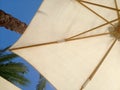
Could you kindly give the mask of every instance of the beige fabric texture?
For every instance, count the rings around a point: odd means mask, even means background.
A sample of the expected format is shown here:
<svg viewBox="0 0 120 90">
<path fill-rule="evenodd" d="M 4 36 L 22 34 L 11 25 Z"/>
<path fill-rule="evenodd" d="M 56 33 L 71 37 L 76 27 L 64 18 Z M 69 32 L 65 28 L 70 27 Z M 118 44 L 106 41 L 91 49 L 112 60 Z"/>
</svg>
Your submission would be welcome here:
<svg viewBox="0 0 120 90">
<path fill-rule="evenodd" d="M 70 39 L 68 38 L 78 34 L 86 31 L 109 22 L 106 21 L 111 21 L 115 19 L 117 19 L 117 15 L 116 10 L 114 10 L 82 2 L 97 13 L 105 19 L 103 19 L 94 13 L 87 9 L 86 7 L 74 0 L 44 0 L 42 4 L 36 13 L 33 19 L 25 32 L 19 40 L 11 47 L 12 51 L 13 52 L 19 55 L 32 65 L 58 90 L 80 90 L 81 87 L 85 81 L 103 57 L 106 52 L 114 41 L 114 38 L 109 35 L 110 34 L 93 37 L 80 39 L 75 39 L 78 38 L 94 35 L 97 35 L 103 33 L 108 33 L 111 26 L 110 24 L 104 25 L 106 26 L 101 27 L 89 32 Z M 118 41 L 117 41 L 112 49 L 105 59 L 105 60 L 96 73 L 94 77 L 87 85 L 84 89 L 85 90 L 120 90 L 120 54 L 120 42 Z M 104 5 L 110 7 L 115 8 L 114 0 L 89 0 L 89 2 L 96 3 L 102 5 Z M 20 49 L 14 49 L 20 47 L 26 47 Z M 118 3 L 120 3 L 120 0 L 117 0 Z M 32 47 L 27 47 L 25 46 L 30 46 Z M 117 22 L 113 22 L 113 24 L 115 23 Z"/>
</svg>

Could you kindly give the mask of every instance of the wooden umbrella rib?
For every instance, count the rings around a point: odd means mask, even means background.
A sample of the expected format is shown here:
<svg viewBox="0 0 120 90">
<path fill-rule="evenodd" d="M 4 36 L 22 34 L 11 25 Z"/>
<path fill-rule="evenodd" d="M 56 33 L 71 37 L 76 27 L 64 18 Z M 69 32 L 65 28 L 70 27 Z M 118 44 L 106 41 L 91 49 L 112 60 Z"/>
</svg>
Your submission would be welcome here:
<svg viewBox="0 0 120 90">
<path fill-rule="evenodd" d="M 80 33 L 75 35 L 68 38 L 66 39 L 71 39 L 81 35 L 95 30 L 109 24 L 108 22 L 106 23 L 105 23 L 96 27 L 90 29 Z M 115 19 L 111 21 L 109 22 L 111 23 L 117 21 L 119 19 Z"/>
<path fill-rule="evenodd" d="M 119 7 L 118 9 L 118 4 L 116 0 L 114 0 L 116 9 L 117 15 L 118 18 L 120 18 Z M 120 23 L 120 19 L 118 19 L 118 20 Z"/>
<path fill-rule="evenodd" d="M 95 68 L 90 75 L 83 84 L 80 89 L 81 90 L 83 90 L 86 86 L 91 79 L 92 81 L 92 79 L 102 64 L 103 63 L 110 52 L 115 44 L 117 40 L 116 38 L 114 41 L 110 46 L 103 57 L 102 58 L 98 64 Z"/>
<path fill-rule="evenodd" d="M 86 8 L 99 17 L 103 20 L 111 25 L 112 25 L 113 28 L 115 26 L 106 19 L 99 14 L 97 13 L 86 5 L 84 4 L 80 1 L 79 3 Z"/>
<path fill-rule="evenodd" d="M 45 43 L 37 44 L 26 46 L 14 48 L 9 49 L 10 51 L 22 49 L 29 48 L 31 48 L 39 46 L 47 45 L 59 43 L 56 41 L 52 41 L 54 42 L 49 42 Z"/>
<path fill-rule="evenodd" d="M 98 34 L 86 36 L 72 39 L 67 39 L 63 40 L 59 41 L 61 40 L 57 41 L 50 42 L 38 44 L 26 46 L 14 48 L 9 49 L 10 51 L 22 49 L 29 48 L 31 48 L 39 46 L 49 45 L 53 44 L 57 44 L 61 42 L 67 42 L 71 41 L 84 39 L 89 38 L 96 37 L 100 36 L 107 35 L 110 33 L 100 33 L 102 34 Z"/>
<path fill-rule="evenodd" d="M 101 34 L 96 34 L 87 36 L 76 38 L 70 39 L 66 39 L 66 41 L 70 41 L 83 39 L 94 37 L 102 36 L 105 35 L 109 35 L 111 33 L 99 33 Z"/>
<path fill-rule="evenodd" d="M 111 7 L 99 4 L 86 1 L 80 1 L 82 2 L 93 5 L 101 7 L 112 10 L 116 10 L 120 11 L 120 9 L 118 9 Z"/>
</svg>

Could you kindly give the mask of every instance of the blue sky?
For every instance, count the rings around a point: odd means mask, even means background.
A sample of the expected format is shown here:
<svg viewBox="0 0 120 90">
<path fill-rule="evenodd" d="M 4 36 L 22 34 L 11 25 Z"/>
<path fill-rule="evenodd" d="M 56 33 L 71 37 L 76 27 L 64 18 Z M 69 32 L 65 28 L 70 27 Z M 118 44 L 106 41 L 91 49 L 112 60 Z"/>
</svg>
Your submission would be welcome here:
<svg viewBox="0 0 120 90">
<path fill-rule="evenodd" d="M 42 2 L 42 0 L 0 0 L 0 9 L 1 9 L 15 17 L 28 24 L 29 24 L 35 13 L 41 4 Z M 18 62 L 22 62 L 26 65 L 27 65 L 29 69 L 29 73 L 25 76 L 31 80 L 31 83 L 27 86 L 18 86 L 23 90 L 36 90 L 36 86 L 39 80 L 39 73 L 34 68 L 21 58 L 18 58 L 14 61 Z M 0 27 L 0 47 L 1 49 L 13 44 L 19 39 L 21 35 L 11 31 L 7 30 L 4 28 Z M 54 89 L 51 85 L 47 83 L 46 90 L 54 90 Z"/>
</svg>

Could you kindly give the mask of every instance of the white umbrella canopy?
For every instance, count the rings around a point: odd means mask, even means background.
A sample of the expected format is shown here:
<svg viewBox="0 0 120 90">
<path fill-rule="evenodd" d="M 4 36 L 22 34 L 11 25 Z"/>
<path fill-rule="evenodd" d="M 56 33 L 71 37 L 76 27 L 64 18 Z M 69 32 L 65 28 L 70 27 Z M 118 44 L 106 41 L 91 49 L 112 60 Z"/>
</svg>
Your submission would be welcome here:
<svg viewBox="0 0 120 90">
<path fill-rule="evenodd" d="M 120 13 L 119 15 L 120 8 L 119 4 L 120 0 L 88 0 L 90 1 L 84 0 L 44 0 L 38 11 L 31 22 L 27 29 L 20 39 L 10 48 L 11 51 L 21 56 L 37 69 L 44 77 L 54 85 L 57 90 L 114 90 L 120 90 L 120 77 L 119 79 L 120 73 L 120 60 L 118 60 L 120 57 L 120 50 L 119 46 L 120 44 L 119 40 L 120 36 Z"/>
<path fill-rule="evenodd" d="M 6 80 L 1 77 L 0 78 L 0 90 L 20 90 L 20 89 Z"/>
</svg>

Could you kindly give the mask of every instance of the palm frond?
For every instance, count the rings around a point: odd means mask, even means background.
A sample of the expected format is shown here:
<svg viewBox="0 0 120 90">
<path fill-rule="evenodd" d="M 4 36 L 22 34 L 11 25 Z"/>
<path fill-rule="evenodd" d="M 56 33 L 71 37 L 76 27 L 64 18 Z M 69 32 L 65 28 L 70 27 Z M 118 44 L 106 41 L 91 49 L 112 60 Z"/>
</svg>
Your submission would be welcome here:
<svg viewBox="0 0 120 90">
<path fill-rule="evenodd" d="M 47 80 L 42 76 L 40 76 L 40 80 L 37 86 L 37 90 L 44 90 L 46 85 Z"/>
<path fill-rule="evenodd" d="M 0 63 L 2 63 L 6 61 L 10 61 L 18 57 L 16 54 L 12 53 L 8 54 L 2 55 L 0 57 Z"/>
<path fill-rule="evenodd" d="M 23 73 L 27 73 L 28 70 L 27 67 L 22 63 L 11 62 L 4 64 L 0 64 L 0 71 L 4 70 L 5 71 L 10 72 Z"/>
<path fill-rule="evenodd" d="M 2 71 L 0 72 L 0 76 L 1 76 L 11 82 L 15 84 L 18 84 L 26 86 L 30 81 L 25 77 L 24 78 L 23 74 L 21 74 L 14 72 L 9 72 Z"/>
<path fill-rule="evenodd" d="M 29 71 L 28 70 L 27 68 L 23 63 L 19 62 L 13 62 L 12 60 L 18 57 L 16 54 L 7 52 L 6 51 L 9 47 L 6 48 L 1 50 L 0 51 L 0 76 L 1 76 L 11 82 L 15 84 L 26 85 L 30 82 L 24 75 L 25 74 Z"/>
</svg>

